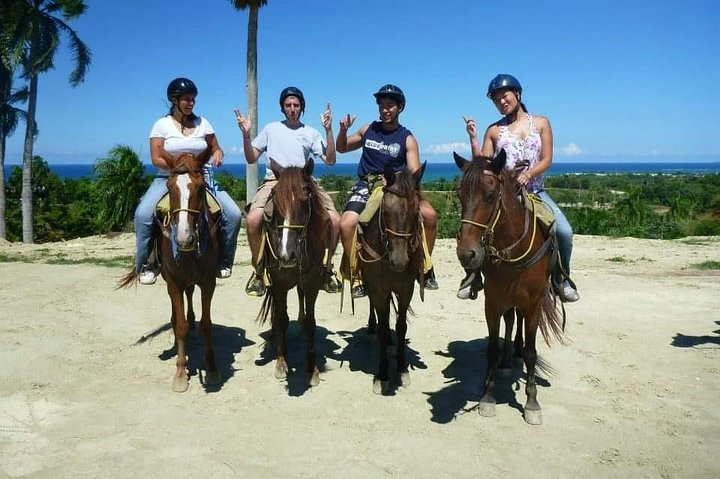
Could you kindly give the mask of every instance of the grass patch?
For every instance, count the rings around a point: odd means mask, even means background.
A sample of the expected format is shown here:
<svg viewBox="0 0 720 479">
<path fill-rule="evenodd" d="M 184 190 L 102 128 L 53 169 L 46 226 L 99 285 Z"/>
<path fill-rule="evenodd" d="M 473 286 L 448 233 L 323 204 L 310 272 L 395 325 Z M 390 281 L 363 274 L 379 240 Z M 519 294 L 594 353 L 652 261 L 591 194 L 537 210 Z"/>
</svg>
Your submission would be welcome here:
<svg viewBox="0 0 720 479">
<path fill-rule="evenodd" d="M 706 261 L 704 262 L 691 265 L 694 268 L 702 270 L 720 270 L 720 261 L 714 261 L 710 260 L 712 261 Z"/>
<path fill-rule="evenodd" d="M 0 253 L 0 263 L 8 263 L 15 262 L 30 263 L 35 262 L 32 258 L 17 254 L 13 255 L 4 253 Z"/>
<path fill-rule="evenodd" d="M 127 267 L 132 264 L 133 257 L 129 256 L 120 256 L 109 258 L 86 258 L 74 259 L 68 258 L 63 255 L 55 258 L 49 258 L 46 262 L 47 264 L 64 265 L 89 264 L 93 265 L 116 268 L 122 268 Z"/>
<path fill-rule="evenodd" d="M 623 256 L 613 256 L 615 257 L 607 258 L 605 261 L 617 263 L 632 263 L 635 261 L 626 258 Z"/>
<path fill-rule="evenodd" d="M 688 238 L 686 239 L 680 240 L 681 243 L 689 245 L 703 246 L 707 246 L 713 244 L 711 241 L 694 238 Z"/>
</svg>

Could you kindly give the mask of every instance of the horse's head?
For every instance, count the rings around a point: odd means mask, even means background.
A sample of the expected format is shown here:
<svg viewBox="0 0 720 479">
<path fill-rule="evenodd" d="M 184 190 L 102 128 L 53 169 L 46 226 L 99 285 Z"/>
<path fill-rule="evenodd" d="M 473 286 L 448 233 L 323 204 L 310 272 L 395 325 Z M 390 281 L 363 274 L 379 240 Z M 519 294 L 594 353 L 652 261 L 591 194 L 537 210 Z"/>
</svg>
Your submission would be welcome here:
<svg viewBox="0 0 720 479">
<path fill-rule="evenodd" d="M 271 198 L 272 202 L 271 212 L 267 212 L 265 221 L 270 246 L 281 268 L 291 268 L 300 266 L 302 259 L 307 258 L 306 243 L 308 234 L 312 233 L 310 224 L 314 209 L 320 209 L 319 214 L 324 214 L 324 210 L 318 207 L 318 202 L 315 193 L 317 188 L 312 177 L 314 163 L 311 158 L 303 168 L 297 167 L 291 167 L 283 168 L 270 158 L 269 166 L 275 175 L 277 182 L 273 189 Z"/>
<path fill-rule="evenodd" d="M 380 229 L 381 236 L 387 244 L 387 255 L 391 270 L 398 272 L 403 271 L 407 268 L 411 255 L 419 245 L 421 240 L 419 224 L 420 218 L 420 182 L 426 166 L 425 162 L 421 168 L 411 175 L 406 169 L 395 173 L 385 171 L 386 184 L 379 213 Z"/>
<path fill-rule="evenodd" d="M 495 226 L 499 220 L 503 205 L 503 199 L 506 183 L 510 179 L 504 169 L 507 161 L 505 151 L 501 150 L 495 158 L 479 157 L 469 162 L 454 152 L 455 162 L 463 173 L 459 189 L 459 196 L 461 207 L 461 223 L 457 238 L 457 255 L 460 262 L 465 269 L 474 270 L 481 266 L 485 258 L 485 247 L 492 242 Z"/>
<path fill-rule="evenodd" d="M 180 251 L 198 250 L 200 228 L 200 223 L 199 219 L 205 203 L 205 186 L 202 171 L 202 164 L 193 154 L 185 153 L 175 160 L 171 174 L 167 181 L 170 200 L 170 222 L 175 241 Z"/>
</svg>

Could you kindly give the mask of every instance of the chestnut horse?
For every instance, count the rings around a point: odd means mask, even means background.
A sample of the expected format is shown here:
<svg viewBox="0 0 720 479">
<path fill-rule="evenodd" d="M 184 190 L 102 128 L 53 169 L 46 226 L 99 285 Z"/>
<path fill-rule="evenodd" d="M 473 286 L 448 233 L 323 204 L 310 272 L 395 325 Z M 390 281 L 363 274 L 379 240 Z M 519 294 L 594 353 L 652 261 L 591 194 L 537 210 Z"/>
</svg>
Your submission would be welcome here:
<svg viewBox="0 0 720 479">
<path fill-rule="evenodd" d="M 546 236 L 539 225 L 539 221 L 521 202 L 518 196 L 517 172 L 506 168 L 506 153 L 502 149 L 495 158 L 479 157 L 470 162 L 454 153 L 455 163 L 463 172 L 459 190 L 461 209 L 461 223 L 457 241 L 457 257 L 465 270 L 481 270 L 485 277 L 485 313 L 489 336 L 485 390 L 477 410 L 484 416 L 493 416 L 495 412 L 496 375 L 501 356 L 498 342 L 501 316 L 506 315 L 506 349 L 512 329 L 514 307 L 520 318 L 516 340 L 516 354 L 521 349 L 527 372 L 526 389 L 527 402 L 524 407 L 524 419 L 528 424 L 542 424 L 542 411 L 537 399 L 536 378 L 536 366 L 540 366 L 535 345 L 538 327 L 548 345 L 552 336 L 563 343 L 563 334 L 550 277 L 557 249 L 553 236 Z"/>
<path fill-rule="evenodd" d="M 277 379 L 286 380 L 289 371 L 286 340 L 289 317 L 287 311 L 287 296 L 289 291 L 296 286 L 299 302 L 298 321 L 304 329 L 307 341 L 306 370 L 308 386 L 318 386 L 320 379 L 316 362 L 315 339 L 316 320 L 315 305 L 323 280 L 324 260 L 325 252 L 330 243 L 331 227 L 330 217 L 323 205 L 319 193 L 319 188 L 312 176 L 314 163 L 311 158 L 303 168 L 295 167 L 282 168 L 272 159 L 269 164 L 277 180 L 265 211 L 265 225 L 266 237 L 263 253 L 265 268 L 271 284 L 267 288 L 261 309 L 257 317 L 260 322 L 265 322 L 270 316 L 272 329 L 272 337 L 277 349 L 277 357 L 274 374 Z"/>
<path fill-rule="evenodd" d="M 374 310 L 377 316 L 377 332 L 380 357 L 378 370 L 373 382 L 373 391 L 377 394 L 386 394 L 389 387 L 389 373 L 388 347 L 391 339 L 389 319 L 392 294 L 397 298 L 396 332 L 397 336 L 397 371 L 401 386 L 409 386 L 410 380 L 406 359 L 407 312 L 414 293 L 414 286 L 423 266 L 423 252 L 421 230 L 420 204 L 421 198 L 420 183 L 426 164 L 413 174 L 404 169 L 394 174 L 391 169 L 384 174 L 386 181 L 381 205 L 369 223 L 363 226 L 359 241 L 359 267 L 370 302 L 371 322 Z"/>
<path fill-rule="evenodd" d="M 177 351 L 176 370 L 171 388 L 176 392 L 185 392 L 189 387 L 187 368 L 187 342 L 189 329 L 194 326 L 195 316 L 192 304 L 192 296 L 196 284 L 201 288 L 202 317 L 200 323 L 205 342 L 205 385 L 213 385 L 221 383 L 221 377 L 216 365 L 212 342 L 211 303 L 215 288 L 219 254 L 219 213 L 212 214 L 208 206 L 206 194 L 207 190 L 203 177 L 203 162 L 190 154 L 184 154 L 176 159 L 167 182 L 170 209 L 164 218 L 158 218 L 156 224 L 161 274 L 167 285 L 167 291 L 171 301 L 171 324 L 174 332 Z M 119 287 L 127 286 L 137 281 L 137 274 L 134 269 L 121 280 Z M 187 297 L 188 307 L 186 314 L 183 294 Z"/>
</svg>

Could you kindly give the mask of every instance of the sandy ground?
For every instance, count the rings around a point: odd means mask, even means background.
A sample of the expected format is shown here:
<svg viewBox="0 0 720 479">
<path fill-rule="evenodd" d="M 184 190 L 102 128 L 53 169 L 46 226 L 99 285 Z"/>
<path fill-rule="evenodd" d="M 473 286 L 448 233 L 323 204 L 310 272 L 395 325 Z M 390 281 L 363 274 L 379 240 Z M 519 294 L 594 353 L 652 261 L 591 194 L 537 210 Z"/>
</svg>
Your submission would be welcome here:
<svg viewBox="0 0 720 479">
<path fill-rule="evenodd" d="M 377 359 L 376 341 L 364 329 L 368 305 L 363 301 L 352 316 L 347 297 L 343 313 L 339 312 L 340 296 L 320 293 L 317 340 L 323 371 L 321 385 L 309 390 L 303 386 L 303 339 L 295 321 L 291 322 L 290 360 L 295 369 L 287 382 L 278 382 L 272 375 L 273 364 L 259 359 L 266 327 L 254 322 L 262 300 L 246 296 L 242 290 L 249 274 L 247 245 L 239 247 L 234 277 L 219 284 L 213 305 L 216 351 L 225 382 L 213 391 L 202 385 L 202 337 L 192 333 L 190 390 L 181 395 L 170 390 L 174 364 L 168 300 L 162 279 L 155 286 L 113 290 L 122 269 L 89 264 L 46 265 L 45 258 L 109 258 L 133 254 L 132 235 L 109 238 L 95 237 L 44 245 L 0 244 L 0 256 L 17 259 L 0 265 L 0 478 L 231 477 L 273 478 L 278 477 L 498 477 L 720 477 L 720 272 L 692 268 L 705 260 L 720 261 L 720 238 L 693 238 L 673 242 L 576 236 L 574 275 L 583 299 L 567 307 L 569 345 L 539 345 L 540 353 L 557 371 L 540 381 L 538 397 L 544 411 L 544 425 L 532 427 L 523 422 L 521 410 L 525 401 L 523 372 L 503 380 L 496 418 L 481 418 L 474 409 L 482 391 L 487 343 L 482 301 L 459 301 L 453 293 L 462 275 L 451 240 L 439 242 L 435 255 L 440 291 L 428 292 L 424 304 L 416 297 L 409 330 L 412 384 L 385 397 L 372 394 L 372 379 Z"/>
</svg>

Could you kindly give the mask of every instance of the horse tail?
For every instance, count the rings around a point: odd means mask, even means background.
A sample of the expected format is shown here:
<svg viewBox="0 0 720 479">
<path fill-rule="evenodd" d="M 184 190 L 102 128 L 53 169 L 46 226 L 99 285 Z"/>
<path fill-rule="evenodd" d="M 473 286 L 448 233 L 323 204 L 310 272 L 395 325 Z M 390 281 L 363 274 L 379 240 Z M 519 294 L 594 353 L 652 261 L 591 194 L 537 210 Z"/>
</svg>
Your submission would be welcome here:
<svg viewBox="0 0 720 479">
<path fill-rule="evenodd" d="M 557 307 L 557 303 L 553 289 L 549 279 L 546 284 L 546 289 L 542 300 L 541 315 L 539 327 L 546 344 L 550 345 L 553 338 L 561 344 L 566 344 L 566 336 L 564 332 L 563 321 Z"/>
<path fill-rule="evenodd" d="M 139 275 L 135 270 L 134 265 L 125 275 L 120 278 L 116 284 L 115 290 L 128 287 L 138 282 Z"/>
<path fill-rule="evenodd" d="M 262 325 L 267 322 L 268 318 L 274 317 L 276 305 L 275 302 L 274 297 L 269 288 L 266 291 L 261 308 L 256 318 L 256 322 Z"/>
</svg>

